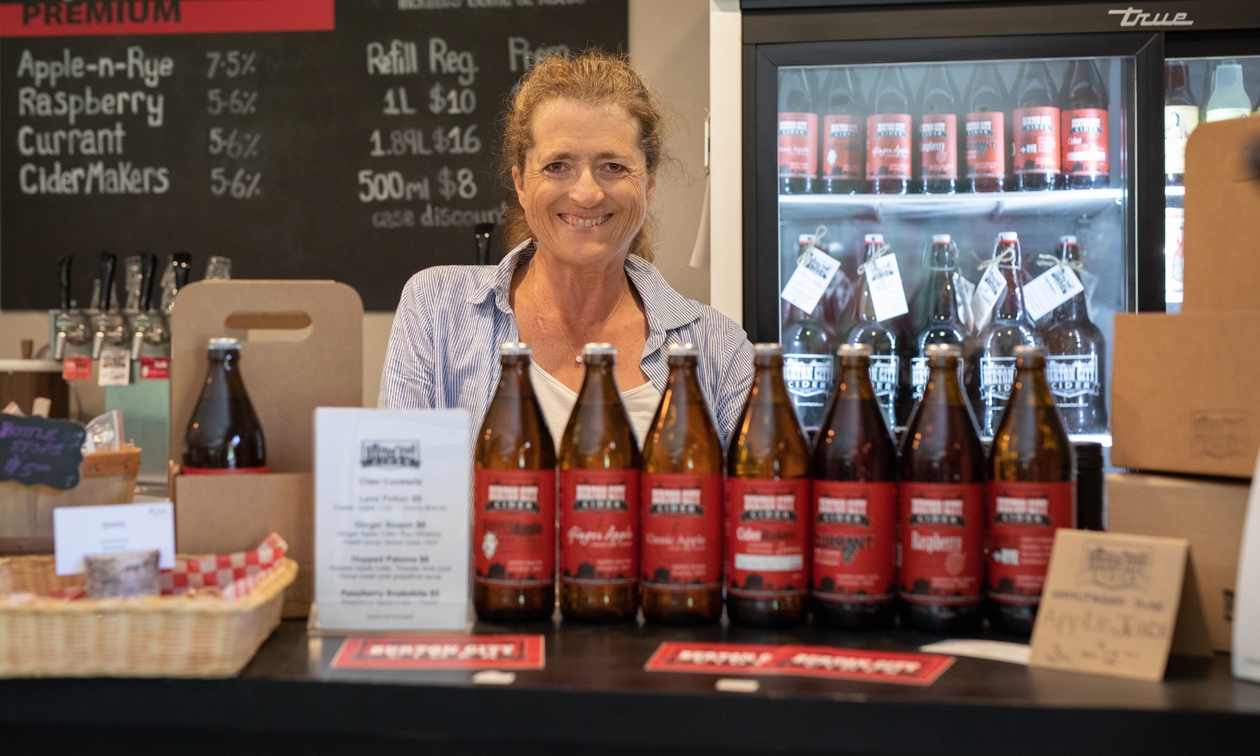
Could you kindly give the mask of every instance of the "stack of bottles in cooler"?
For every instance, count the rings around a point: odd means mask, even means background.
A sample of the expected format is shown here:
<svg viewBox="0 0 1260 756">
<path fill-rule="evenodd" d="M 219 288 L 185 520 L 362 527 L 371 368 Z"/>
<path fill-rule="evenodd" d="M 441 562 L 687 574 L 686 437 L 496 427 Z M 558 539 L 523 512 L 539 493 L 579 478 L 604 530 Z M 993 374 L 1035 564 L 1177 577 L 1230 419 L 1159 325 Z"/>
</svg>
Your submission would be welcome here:
<svg viewBox="0 0 1260 756">
<path fill-rule="evenodd" d="M 1022 62 L 1013 90 L 1007 91 L 996 63 L 977 63 L 964 93 L 960 96 L 945 65 L 930 65 L 918 93 L 911 93 L 901 66 L 883 66 L 868 96 L 864 98 L 849 66 L 830 70 L 824 74 L 794 68 L 782 74 L 779 90 L 778 121 L 779 191 L 783 194 L 883 194 L 1027 191 L 1105 188 L 1110 182 L 1108 92 L 1094 60 L 1072 60 L 1061 86 L 1057 86 L 1045 61 Z"/>
<path fill-rule="evenodd" d="M 1083 289 L 1035 321 L 1026 305 L 1024 289 L 1030 280 L 1017 232 L 1002 232 L 989 259 L 984 262 L 978 288 L 994 294 L 989 310 L 964 313 L 980 298 L 961 295 L 958 288 L 973 285 L 958 272 L 958 249 L 948 234 L 934 235 L 926 249 L 924 265 L 928 275 L 907 314 L 881 323 L 876 317 L 864 274 L 846 313 L 826 294 L 812 313 L 788 305 L 783 326 L 787 385 L 805 432 L 815 434 L 821 425 L 824 399 L 831 391 L 833 353 L 839 344 L 862 344 L 871 348 L 871 382 L 889 428 L 905 424 L 927 381 L 927 348 L 934 344 L 956 344 L 962 352 L 962 381 L 984 436 L 993 437 L 1014 380 L 1014 349 L 1019 346 L 1046 346 L 1048 383 L 1069 434 L 1103 434 L 1108 430 L 1104 374 L 1105 344 L 1100 329 L 1090 319 Z M 1056 283 L 1078 276 L 1083 269 L 1081 248 L 1074 236 L 1063 236 L 1053 251 L 1038 256 L 1038 264 L 1050 270 Z M 887 253 L 882 234 L 865 236 L 865 261 Z M 805 251 L 816 244 L 812 235 L 801 235 L 800 244 Z"/>
<path fill-rule="evenodd" d="M 556 451 L 529 380 L 530 348 L 510 343 L 500 348 L 501 380 L 475 442 L 474 529 L 474 604 L 480 618 L 492 621 L 548 621 L 557 605 L 565 621 L 629 621 L 641 611 L 648 622 L 716 623 L 725 608 L 731 623 L 773 627 L 808 621 L 851 630 L 887 628 L 899 614 L 904 625 L 938 631 L 975 629 L 987 614 L 995 629 L 1030 633 L 1057 527 L 1075 527 L 1075 458 L 1046 381 L 1044 347 L 1023 345 L 1015 350 L 1016 377 L 991 450 L 987 456 L 959 378 L 961 353 L 957 344 L 937 343 L 926 349 L 928 378 L 899 451 L 870 381 L 871 348 L 849 343 L 838 348 L 839 375 L 812 448 L 796 416 L 784 381 L 782 344 L 755 345 L 754 374 L 741 416 L 724 450 L 697 378 L 697 349 L 688 343 L 667 348 L 670 373 L 659 408 L 640 449 L 617 389 L 612 345 L 587 344 L 585 381 Z"/>
</svg>

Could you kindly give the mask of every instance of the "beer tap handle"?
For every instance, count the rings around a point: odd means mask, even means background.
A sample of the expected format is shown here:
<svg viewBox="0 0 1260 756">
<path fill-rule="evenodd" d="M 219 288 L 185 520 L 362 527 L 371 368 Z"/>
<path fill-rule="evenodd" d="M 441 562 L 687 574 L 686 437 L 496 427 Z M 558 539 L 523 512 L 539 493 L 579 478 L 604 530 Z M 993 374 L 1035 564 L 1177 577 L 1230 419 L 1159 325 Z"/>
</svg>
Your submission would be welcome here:
<svg viewBox="0 0 1260 756">
<path fill-rule="evenodd" d="M 68 311 L 70 307 L 71 291 L 71 269 L 73 258 L 73 254 L 67 254 L 60 259 L 58 263 L 59 286 L 60 298 L 60 308 L 63 312 Z"/>
<path fill-rule="evenodd" d="M 485 265 L 489 264 L 489 255 L 494 224 L 490 223 L 481 223 L 476 225 L 474 233 L 476 245 L 477 261 L 477 265 Z"/>
<path fill-rule="evenodd" d="M 181 252 L 173 254 L 173 263 L 175 274 L 175 291 L 176 293 L 187 284 L 189 275 L 191 270 L 191 261 L 192 257 L 190 253 Z"/>
<path fill-rule="evenodd" d="M 144 253 L 142 260 L 142 273 L 140 289 L 139 308 L 140 312 L 148 312 L 151 308 L 157 258 L 154 253 Z"/>
<path fill-rule="evenodd" d="M 117 259 L 114 254 L 107 252 L 100 252 L 100 266 L 99 270 L 101 283 L 100 304 L 100 310 L 105 313 L 110 309 L 113 286 L 113 280 Z"/>
</svg>

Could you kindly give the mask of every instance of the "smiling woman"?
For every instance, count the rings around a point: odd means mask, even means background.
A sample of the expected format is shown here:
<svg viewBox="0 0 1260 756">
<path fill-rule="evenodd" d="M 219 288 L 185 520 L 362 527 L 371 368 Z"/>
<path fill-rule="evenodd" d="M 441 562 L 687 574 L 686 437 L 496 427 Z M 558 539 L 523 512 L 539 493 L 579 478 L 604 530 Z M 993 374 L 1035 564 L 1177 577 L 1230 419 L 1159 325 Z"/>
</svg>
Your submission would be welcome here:
<svg viewBox="0 0 1260 756">
<path fill-rule="evenodd" d="M 472 411 L 474 427 L 481 421 L 498 380 L 497 345 L 521 340 L 533 346 L 533 382 L 553 437 L 560 439 L 583 379 L 582 345 L 592 342 L 611 342 L 624 357 L 616 366 L 616 380 L 637 435 L 642 439 L 658 405 L 669 371 L 664 349 L 667 344 L 693 342 L 699 349 L 698 379 L 724 438 L 732 432 L 752 377 L 752 350 L 744 332 L 730 319 L 673 291 L 653 265 L 648 212 L 664 156 L 664 113 L 655 96 L 623 57 L 590 50 L 574 58 L 552 57 L 540 62 L 524 79 L 503 124 L 502 170 L 508 197 L 504 219 L 506 239 L 514 248 L 497 267 L 450 266 L 430 268 L 416 275 L 405 287 L 393 327 L 378 406 L 391 408 L 464 407 Z"/>
</svg>

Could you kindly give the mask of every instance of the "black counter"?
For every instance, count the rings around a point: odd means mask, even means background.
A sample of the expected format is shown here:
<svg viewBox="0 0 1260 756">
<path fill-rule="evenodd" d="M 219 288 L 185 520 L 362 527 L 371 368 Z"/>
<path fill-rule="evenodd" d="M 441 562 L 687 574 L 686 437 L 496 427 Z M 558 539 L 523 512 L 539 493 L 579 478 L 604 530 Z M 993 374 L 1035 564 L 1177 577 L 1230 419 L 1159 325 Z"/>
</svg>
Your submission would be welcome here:
<svg viewBox="0 0 1260 756">
<path fill-rule="evenodd" d="M 511 686 L 473 685 L 470 671 L 412 672 L 331 671 L 328 665 L 342 638 L 309 638 L 302 622 L 287 621 L 272 636 L 237 680 L 60 679 L 0 681 L 0 753 L 185 754 L 375 753 L 444 754 L 646 754 L 664 756 L 683 753 L 1014 754 L 1260 754 L 1260 685 L 1232 680 L 1227 655 L 1209 659 L 1173 658 L 1163 683 L 1134 682 L 960 657 L 931 687 L 759 676 L 760 689 L 752 694 L 715 692 L 716 675 L 644 672 L 644 663 L 662 640 L 798 643 L 907 651 L 939 638 L 902 631 L 874 634 L 836 633 L 811 626 L 778 632 L 722 627 L 681 629 L 646 626 L 477 626 L 476 632 L 537 632 L 546 635 L 546 670 L 518 671 Z"/>
</svg>

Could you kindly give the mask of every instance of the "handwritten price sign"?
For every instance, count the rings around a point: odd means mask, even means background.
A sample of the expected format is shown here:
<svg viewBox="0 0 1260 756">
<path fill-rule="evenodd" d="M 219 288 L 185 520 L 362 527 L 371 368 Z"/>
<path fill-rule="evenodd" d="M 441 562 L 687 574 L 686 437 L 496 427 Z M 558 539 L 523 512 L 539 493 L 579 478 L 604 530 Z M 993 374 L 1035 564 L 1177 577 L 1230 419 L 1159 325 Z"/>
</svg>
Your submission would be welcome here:
<svg viewBox="0 0 1260 756">
<path fill-rule="evenodd" d="M 26 485 L 41 484 L 63 490 L 74 488 L 79 483 L 79 467 L 82 460 L 81 449 L 85 436 L 84 428 L 72 422 L 2 415 L 0 419 L 0 481 L 15 481 Z"/>
</svg>

